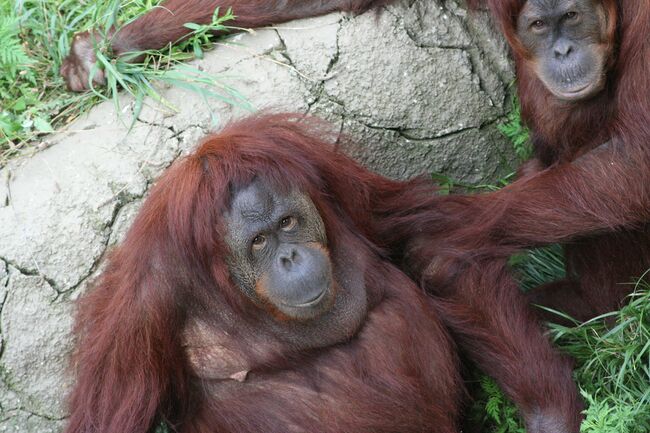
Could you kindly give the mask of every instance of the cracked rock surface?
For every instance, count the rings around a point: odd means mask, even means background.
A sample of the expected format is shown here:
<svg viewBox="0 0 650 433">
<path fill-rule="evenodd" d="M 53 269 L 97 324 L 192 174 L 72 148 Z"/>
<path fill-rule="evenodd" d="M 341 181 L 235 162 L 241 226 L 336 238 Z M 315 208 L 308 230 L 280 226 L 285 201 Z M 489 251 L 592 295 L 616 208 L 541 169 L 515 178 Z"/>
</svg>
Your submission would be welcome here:
<svg viewBox="0 0 650 433">
<path fill-rule="evenodd" d="M 236 36 L 194 64 L 209 73 L 219 74 L 257 109 L 297 111 L 326 118 L 358 144 L 345 144 L 345 151 L 376 171 L 398 179 L 437 171 L 460 181 L 477 183 L 492 180 L 510 170 L 506 164 L 514 159 L 509 145 L 496 128 L 509 107 L 508 88 L 513 77 L 505 46 L 483 13 L 469 15 L 455 0 L 412 0 L 359 16 L 335 14 L 313 19 L 301 20 Z M 178 157 L 191 150 L 201 136 L 250 111 L 213 100 L 207 103 L 197 95 L 178 88 L 163 89 L 163 95 L 178 111 L 146 105 L 129 133 L 133 102 L 123 95 L 119 114 L 112 103 L 102 104 L 58 134 L 47 138 L 49 147 L 31 157 L 15 160 L 0 171 L 0 432 L 61 432 L 66 416 L 64 400 L 72 379 L 66 372 L 74 301 L 101 272 L 103 258 L 123 237 L 156 177 Z"/>
</svg>

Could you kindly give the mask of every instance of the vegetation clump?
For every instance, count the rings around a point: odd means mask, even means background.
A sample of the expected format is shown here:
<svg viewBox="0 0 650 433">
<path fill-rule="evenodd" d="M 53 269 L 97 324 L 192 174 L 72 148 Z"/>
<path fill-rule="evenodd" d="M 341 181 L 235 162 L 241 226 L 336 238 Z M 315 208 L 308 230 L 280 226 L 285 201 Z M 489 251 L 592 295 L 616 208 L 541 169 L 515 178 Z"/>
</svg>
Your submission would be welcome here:
<svg viewBox="0 0 650 433">
<path fill-rule="evenodd" d="M 39 135 L 50 133 L 69 123 L 100 101 L 110 99 L 119 106 L 118 93 L 122 89 L 134 97 L 131 121 L 135 121 L 147 97 L 172 109 L 160 94 L 155 82 L 185 88 L 202 95 L 206 100 L 214 98 L 245 107 L 247 103 L 235 89 L 227 84 L 225 77 L 214 76 L 185 63 L 189 59 L 202 57 L 205 50 L 213 46 L 215 42 L 214 31 L 228 32 L 227 22 L 235 18 L 231 10 L 215 11 L 212 23 L 208 25 L 185 24 L 193 31 L 189 37 L 162 49 L 133 54 L 133 58 L 144 58 L 139 62 L 133 63 L 109 57 L 109 40 L 98 41 L 97 52 L 98 65 L 104 70 L 108 86 L 80 94 L 68 92 L 58 70 L 69 50 L 71 38 L 75 32 L 92 28 L 104 35 L 136 18 L 158 4 L 156 0 L 83 0 L 0 0 L 0 102 L 0 168 L 10 156 L 28 148 Z"/>
</svg>

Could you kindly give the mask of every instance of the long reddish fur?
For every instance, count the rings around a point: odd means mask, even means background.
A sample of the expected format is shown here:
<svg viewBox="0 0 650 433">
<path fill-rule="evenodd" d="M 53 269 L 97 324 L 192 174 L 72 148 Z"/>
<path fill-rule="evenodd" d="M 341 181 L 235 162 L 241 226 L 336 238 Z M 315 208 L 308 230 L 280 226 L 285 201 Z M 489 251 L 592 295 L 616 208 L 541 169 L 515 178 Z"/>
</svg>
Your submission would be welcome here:
<svg viewBox="0 0 650 433">
<path fill-rule="evenodd" d="M 481 367 L 494 377 L 516 402 L 534 429 L 538 414 L 559 418 L 567 430 L 578 431 L 580 403 L 570 376 L 570 365 L 552 351 L 536 326 L 507 269 L 504 257 L 523 248 L 557 242 L 572 242 L 566 253 L 570 273 L 582 273 L 581 285 L 566 280 L 541 293 L 541 301 L 580 316 L 610 309 L 623 295 L 616 284 L 640 272 L 648 263 L 647 230 L 641 226 L 648 216 L 648 119 L 650 111 L 644 89 L 650 88 L 645 60 L 648 56 L 649 7 L 642 2 L 604 1 L 607 9 L 617 19 L 610 22 L 609 31 L 617 41 L 607 89 L 598 99 L 567 107 L 554 99 L 526 66 L 527 53 L 522 50 L 514 31 L 514 22 L 524 0 L 486 0 L 487 4 L 501 25 L 515 55 L 523 117 L 532 128 L 536 153 L 543 171 L 524 177 L 502 191 L 478 196 L 447 198 L 443 204 L 430 198 L 430 189 L 417 182 L 401 184 L 375 178 L 374 191 L 342 196 L 356 199 L 350 212 L 374 216 L 358 229 L 384 247 L 394 260 L 431 293 L 441 297 L 440 309 L 463 350 Z M 170 0 L 118 32 L 114 39 L 114 52 L 161 47 L 186 35 L 185 22 L 209 23 L 214 7 L 233 7 L 237 26 L 258 26 L 338 10 L 361 11 L 391 2 L 382 0 L 260 2 L 244 0 L 230 1 Z M 612 137 L 613 142 L 608 148 L 596 148 Z M 357 178 L 351 185 L 367 185 Z M 470 0 L 475 8 L 481 1 Z"/>
<path fill-rule="evenodd" d="M 174 43 L 189 33 L 190 29 L 183 27 L 185 23 L 207 24 L 211 22 L 215 9 L 219 7 L 222 12 L 231 7 L 236 18 L 226 25 L 236 28 L 252 28 L 289 21 L 293 19 L 316 16 L 335 11 L 364 12 L 370 8 L 390 3 L 393 0 L 319 0 L 315 1 L 290 0 L 168 0 L 119 31 L 113 39 L 113 50 L 117 55 L 129 51 L 136 51 L 161 48 L 170 43 Z"/>
<path fill-rule="evenodd" d="M 516 38 L 516 18 L 526 0 L 468 0 L 473 9 L 485 4 L 496 18 L 513 50 L 517 68 L 518 92 L 524 120 L 531 128 L 536 157 L 542 170 L 519 180 L 498 192 L 476 196 L 465 217 L 470 229 L 463 233 L 448 237 L 449 243 L 457 237 L 456 246 L 479 253 L 500 246 L 502 256 L 518 249 L 560 242 L 578 244 L 575 253 L 568 249 L 569 266 L 585 278 L 597 274 L 588 285 L 598 287 L 592 298 L 606 298 L 601 307 L 614 304 L 620 293 L 611 293 L 613 282 L 620 282 L 642 272 L 642 265 L 648 265 L 648 233 L 644 225 L 650 215 L 650 169 L 649 141 L 650 133 L 650 100 L 646 97 L 650 84 L 649 62 L 650 44 L 646 36 L 650 30 L 650 4 L 640 1 L 602 0 L 609 17 L 607 36 L 615 41 L 609 69 L 607 88 L 596 98 L 572 104 L 563 103 L 550 94 L 527 63 L 529 57 Z M 388 4 L 392 0 L 339 0 L 330 2 L 317 0 L 262 1 L 256 0 L 169 0 L 118 32 L 114 39 L 115 50 L 159 48 L 182 37 L 190 31 L 182 25 L 187 22 L 208 23 L 215 7 L 232 7 L 237 17 L 234 25 L 254 27 L 339 10 L 361 12 L 370 8 Z M 580 258 L 591 251 L 594 264 L 582 263 Z M 598 146 L 610 140 L 611 146 L 598 150 Z M 631 240 L 632 248 L 625 248 Z"/>
<path fill-rule="evenodd" d="M 76 320 L 75 385 L 71 394 L 68 433 L 146 433 L 165 420 L 174 431 L 198 433 L 219 432 L 291 432 L 291 425 L 306 426 L 312 432 L 418 432 L 433 428 L 442 433 L 455 433 L 463 390 L 455 350 L 438 317 L 436 301 L 423 295 L 413 282 L 387 259 L 374 240 L 382 235 L 374 228 L 376 216 L 370 211 L 383 196 L 420 191 L 431 197 L 433 188 L 421 179 L 408 183 L 393 182 L 373 174 L 336 151 L 330 143 L 314 137 L 325 137 L 294 117 L 275 115 L 248 119 L 206 139 L 196 152 L 176 163 L 156 184 L 121 246 L 111 256 L 97 286 L 80 299 Z M 230 190 L 251 181 L 257 175 L 279 188 L 298 188 L 311 196 L 325 221 L 330 251 L 342 250 L 368 263 L 365 279 L 370 306 L 368 317 L 358 335 L 335 347 L 297 354 L 290 344 L 269 337 L 258 323 L 259 312 L 231 282 L 225 261 L 226 252 L 222 213 L 229 205 Z M 244 353 L 260 367 L 251 372 L 262 386 L 250 385 L 210 394 L 213 383 L 193 377 L 183 346 L 183 332 L 190 319 L 200 318 L 233 336 L 228 349 Z M 234 316 L 236 327 L 228 329 Z M 342 264 L 351 258 L 339 257 Z M 310 400 L 317 391 L 316 403 Z"/>
<path fill-rule="evenodd" d="M 524 121 L 530 126 L 536 157 L 542 168 L 540 172 L 527 176 L 498 192 L 478 197 L 477 223 L 458 235 L 458 243 L 475 252 L 495 245 L 503 255 L 518 249 L 560 242 L 565 244 L 568 280 L 534 291 L 532 298 L 553 307 L 565 310 L 582 319 L 617 308 L 631 287 L 622 284 L 642 275 L 650 265 L 650 139 L 650 65 L 647 60 L 650 56 L 650 3 L 602 0 L 609 19 L 607 37 L 614 41 L 605 90 L 595 98 L 570 104 L 559 101 L 550 94 L 530 67 L 528 56 L 517 41 L 515 22 L 524 0 L 471 0 L 472 4 L 486 3 L 497 19 L 513 49 L 517 69 L 518 91 Z"/>
</svg>

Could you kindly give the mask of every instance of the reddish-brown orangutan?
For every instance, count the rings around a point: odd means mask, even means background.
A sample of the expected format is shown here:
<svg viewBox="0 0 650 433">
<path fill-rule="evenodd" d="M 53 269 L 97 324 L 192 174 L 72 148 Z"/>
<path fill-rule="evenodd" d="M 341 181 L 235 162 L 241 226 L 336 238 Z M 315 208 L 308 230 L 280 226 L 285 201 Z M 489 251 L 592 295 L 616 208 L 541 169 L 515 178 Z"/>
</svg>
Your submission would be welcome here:
<svg viewBox="0 0 650 433">
<path fill-rule="evenodd" d="M 490 194 L 450 198 L 442 207 L 464 223 L 437 235 L 434 231 L 439 217 L 415 219 L 405 211 L 402 222 L 386 228 L 384 240 L 390 245 L 400 245 L 402 223 L 412 231 L 415 224 L 423 235 L 421 241 L 411 242 L 407 264 L 416 262 L 414 274 L 429 291 L 449 290 L 448 297 L 465 306 L 474 305 L 473 315 L 454 307 L 445 310 L 443 318 L 463 347 L 478 364 L 493 375 L 521 408 L 526 404 L 529 387 L 524 383 L 514 389 L 503 381 L 509 366 L 518 363 L 499 342 L 513 338 L 508 334 L 519 324 L 509 319 L 492 334 L 481 332 L 481 326 L 488 320 L 501 320 L 509 307 L 503 304 L 483 303 L 486 290 L 516 286 L 504 270 L 493 271 L 500 261 L 517 250 L 554 243 L 564 243 L 567 263 L 567 279 L 534 289 L 528 299 L 583 319 L 616 308 L 634 286 L 624 284 L 642 275 L 650 265 L 650 100 L 647 96 L 650 91 L 650 3 L 607 0 L 556 1 L 552 0 L 488 0 L 487 4 L 500 22 L 513 49 L 517 67 L 518 89 L 524 119 L 531 128 L 536 158 L 525 167 L 523 176 L 508 187 Z M 568 431 L 578 431 L 575 425 Z"/>
<path fill-rule="evenodd" d="M 568 279 L 535 289 L 531 294 L 532 301 L 567 312 L 580 320 L 616 308 L 633 287 L 625 284 L 642 275 L 650 266 L 650 102 L 650 90 L 650 3 L 608 0 L 553 1 L 549 0 L 488 0 L 487 4 L 500 23 L 513 50 L 517 68 L 518 89 L 524 121 L 531 127 L 535 158 L 528 166 L 528 174 L 501 191 L 478 197 L 480 212 L 476 224 L 470 224 L 458 238 L 465 248 L 494 245 L 507 251 L 559 242 L 565 245 Z"/>
<path fill-rule="evenodd" d="M 407 276 L 383 257 L 382 252 L 361 229 L 369 226 L 371 215 L 364 207 L 370 189 L 382 180 L 333 150 L 333 146 L 316 139 L 287 117 L 273 116 L 251 119 L 207 138 L 193 154 L 174 164 L 153 189 L 121 247 L 114 252 L 97 286 L 82 299 L 77 317 L 76 384 L 71 395 L 68 433 L 148 433 L 161 421 L 182 433 L 424 432 L 456 433 L 463 387 L 455 349 L 437 314 L 434 300 L 424 295 Z"/>
<path fill-rule="evenodd" d="M 514 249 L 497 244 L 499 232 L 484 231 L 473 237 L 463 233 L 462 228 L 474 221 L 481 223 L 475 227 L 486 227 L 504 217 L 514 218 L 515 223 L 526 224 L 516 218 L 516 210 L 508 215 L 499 209 L 498 204 L 513 204 L 510 200 L 492 199 L 486 200 L 455 197 L 433 212 L 425 205 L 417 206 L 417 202 L 428 203 L 424 195 L 410 195 L 402 190 L 385 201 L 377 202 L 372 212 L 380 212 L 376 232 L 381 233 L 376 242 L 390 249 L 396 262 L 442 300 L 439 309 L 464 351 L 482 368 L 496 379 L 521 410 L 531 432 L 578 432 L 580 404 L 566 362 L 555 356 L 531 320 L 516 292 L 516 285 L 508 274 L 504 259 L 495 259 Z M 172 0 L 116 33 L 113 37 L 113 51 L 119 55 L 126 51 L 155 48 L 178 39 L 188 31 L 182 24 L 186 22 L 209 22 L 215 7 L 233 6 L 239 18 L 235 24 L 242 26 L 260 25 L 302 16 L 313 15 L 336 9 L 363 10 L 380 2 L 356 1 L 340 3 L 308 2 L 254 2 L 242 0 L 234 3 L 189 0 L 182 2 Z M 74 39 L 72 51 L 63 68 L 69 86 L 77 90 L 87 87 L 88 73 L 94 62 L 89 34 L 82 34 Z M 489 261 L 476 259 L 471 267 L 450 259 L 474 248 L 478 251 L 488 251 L 483 257 L 492 257 Z M 536 228 L 534 221 L 522 228 L 528 233 Z M 444 279 L 439 275 L 458 275 L 456 280 Z M 387 215 L 381 214 L 382 205 L 387 207 Z M 519 198 L 528 209 L 525 198 Z M 494 211 L 486 217 L 484 212 Z"/>
<path fill-rule="evenodd" d="M 579 409 L 569 363 L 555 353 L 534 320 L 523 296 L 508 283 L 507 271 L 501 265 L 468 271 L 483 295 L 473 303 L 440 290 L 429 298 L 390 259 L 380 245 L 392 227 L 401 233 L 401 241 L 393 231 L 389 243 L 407 245 L 419 237 L 417 220 L 422 218 L 442 233 L 459 222 L 426 178 L 401 183 L 371 173 L 337 151 L 334 144 L 315 137 L 333 136 L 310 122 L 284 114 L 247 119 L 207 138 L 194 153 L 174 164 L 153 189 L 121 246 L 112 254 L 98 284 L 80 300 L 76 321 L 75 383 L 70 399 L 68 433 L 149 433 L 160 421 L 183 433 L 304 433 L 385 433 L 458 432 L 459 411 L 464 393 L 455 348 L 439 317 L 457 317 L 453 330 L 465 348 L 476 347 L 465 335 L 481 335 L 492 342 L 480 356 L 491 360 L 505 389 L 513 395 L 522 390 L 526 397 L 518 401 L 531 433 L 577 432 Z"/>
<path fill-rule="evenodd" d="M 536 158 L 524 168 L 525 174 L 511 185 L 497 192 L 477 196 L 451 197 L 445 208 L 463 222 L 462 226 L 437 235 L 433 232 L 440 217 L 415 219 L 405 213 L 403 222 L 412 230 L 415 223 L 423 234 L 423 240 L 407 249 L 411 259 L 424 262 L 415 265 L 416 273 L 429 291 L 449 289 L 451 299 L 476 307 L 473 316 L 455 307 L 445 310 L 444 319 L 464 348 L 484 369 L 492 374 L 521 408 L 526 400 L 527 385 L 512 389 L 502 380 L 507 370 L 493 361 L 501 358 L 505 367 L 517 362 L 504 347 L 494 350 L 512 329 L 499 327 L 490 335 L 480 331 L 482 324 L 504 314 L 507 307 L 490 303 L 481 306 L 486 287 L 516 287 L 509 276 L 504 276 L 499 286 L 492 269 L 501 260 L 517 250 L 559 242 L 566 246 L 567 279 L 537 288 L 528 296 L 533 302 L 566 312 L 580 320 L 616 308 L 634 286 L 627 284 L 650 268 L 650 100 L 647 96 L 650 91 L 650 3 L 607 0 L 556 1 L 552 0 L 488 0 L 487 4 L 500 22 L 513 49 L 517 67 L 518 89 L 524 119 L 531 128 Z M 399 223 L 393 221 L 393 226 L 384 231 L 387 242 L 400 241 Z M 516 321 L 506 320 L 516 328 Z"/>
<path fill-rule="evenodd" d="M 620 285 L 642 274 L 650 265 L 650 156 L 650 73 L 650 43 L 646 37 L 650 32 L 650 3 L 616 0 L 469 0 L 471 7 L 485 2 L 500 23 L 513 50 L 517 66 L 518 90 L 524 120 L 531 128 L 536 157 L 521 170 L 526 176 L 499 192 L 478 196 L 463 218 L 469 227 L 466 232 L 448 236 L 449 250 L 484 250 L 489 246 L 500 246 L 504 254 L 523 248 L 560 242 L 566 245 L 567 279 L 535 290 L 531 294 L 532 301 L 565 311 L 580 320 L 615 308 L 629 291 L 629 286 Z M 208 23 L 215 7 L 233 7 L 237 18 L 235 26 L 256 26 L 337 10 L 359 11 L 391 2 L 387 0 L 314 1 L 198 0 L 170 0 L 119 31 L 113 37 L 113 52 L 118 55 L 130 50 L 159 48 L 187 34 L 186 22 Z M 71 90 L 82 90 L 88 87 L 89 71 L 95 63 L 90 33 L 82 33 L 74 38 L 71 53 L 62 66 L 62 72 Z M 102 81 L 101 71 L 94 79 Z"/>
</svg>

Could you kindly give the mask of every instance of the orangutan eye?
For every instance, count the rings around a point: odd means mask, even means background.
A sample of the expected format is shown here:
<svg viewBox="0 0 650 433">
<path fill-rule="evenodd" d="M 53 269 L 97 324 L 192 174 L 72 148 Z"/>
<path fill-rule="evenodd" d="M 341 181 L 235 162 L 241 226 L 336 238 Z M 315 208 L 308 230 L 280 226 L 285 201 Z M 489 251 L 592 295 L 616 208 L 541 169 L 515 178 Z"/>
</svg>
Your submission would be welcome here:
<svg viewBox="0 0 650 433">
<path fill-rule="evenodd" d="M 252 250 L 254 251 L 258 251 L 262 250 L 265 246 L 267 242 L 266 238 L 264 235 L 258 234 L 252 241 Z"/>
<path fill-rule="evenodd" d="M 296 218 L 292 216 L 286 216 L 281 220 L 280 224 L 280 228 L 284 231 L 288 231 L 292 230 L 295 226 L 297 222 Z"/>
<path fill-rule="evenodd" d="M 531 27 L 532 29 L 537 31 L 541 30 L 545 28 L 546 24 L 543 20 L 535 20 L 531 25 Z"/>
<path fill-rule="evenodd" d="M 577 18 L 578 17 L 578 13 L 574 11 L 570 11 L 565 14 L 565 18 L 569 20 L 573 20 Z"/>
</svg>

